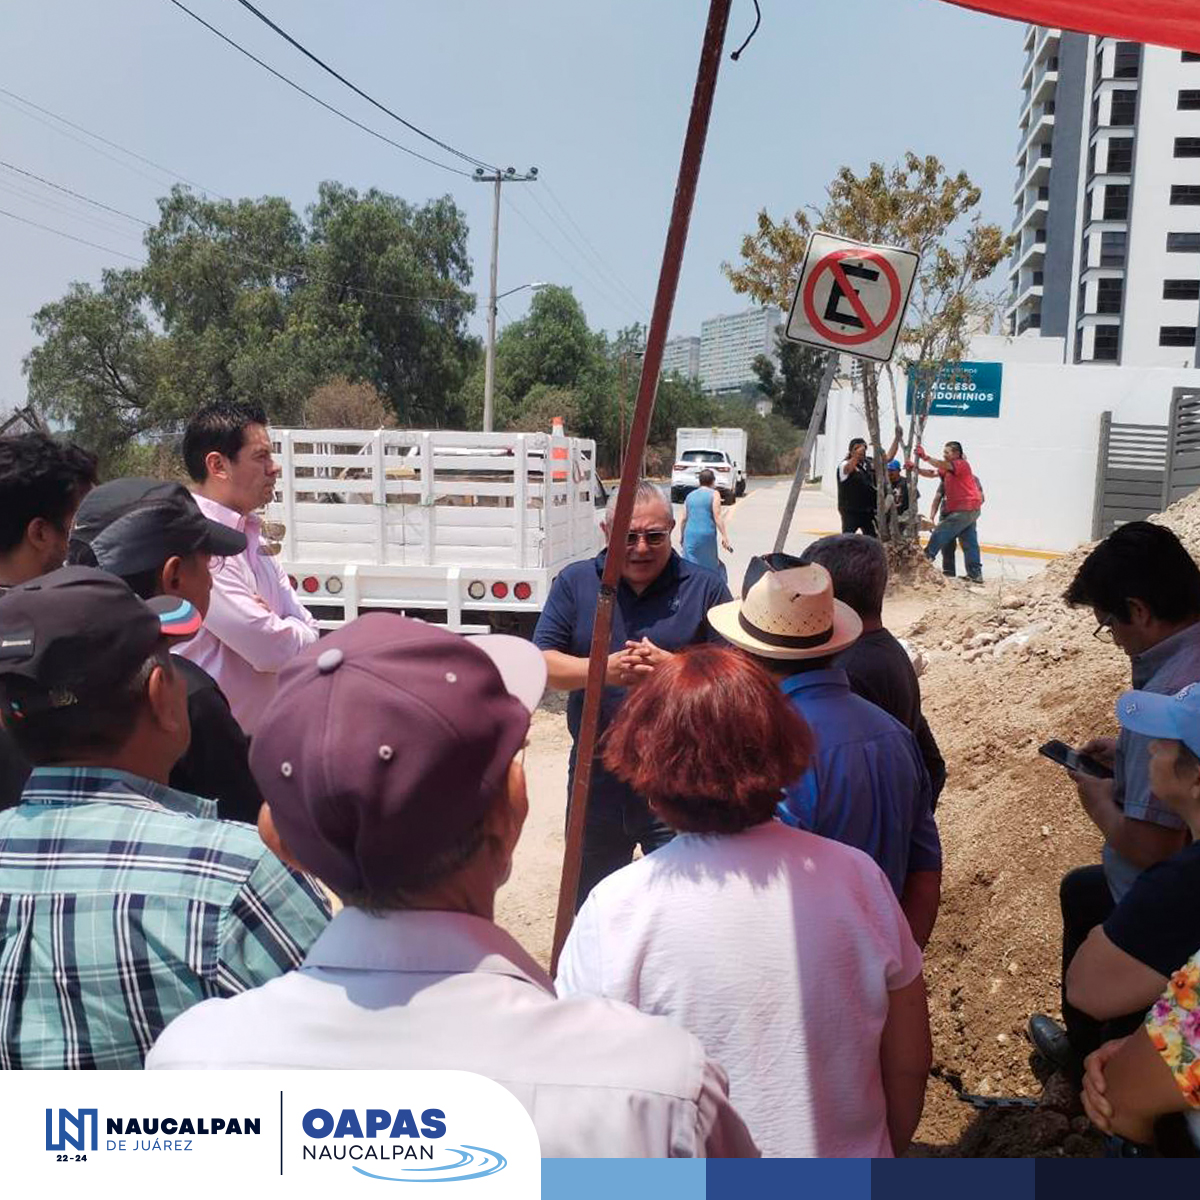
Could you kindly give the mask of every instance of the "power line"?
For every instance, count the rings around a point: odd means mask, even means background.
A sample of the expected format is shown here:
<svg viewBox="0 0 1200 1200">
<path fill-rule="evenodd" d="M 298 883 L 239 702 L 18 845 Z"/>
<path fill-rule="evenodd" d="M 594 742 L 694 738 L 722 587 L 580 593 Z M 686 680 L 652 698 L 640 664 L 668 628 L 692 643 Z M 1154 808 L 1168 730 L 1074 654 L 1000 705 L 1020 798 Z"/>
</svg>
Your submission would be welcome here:
<svg viewBox="0 0 1200 1200">
<path fill-rule="evenodd" d="M 0 177 L 0 191 L 35 205 L 39 216 L 55 213 L 123 238 L 139 240 L 139 235 L 125 223 L 118 225 L 116 221 L 88 211 L 80 211 L 83 206 L 72 204 L 69 199 L 47 196 L 44 192 L 5 177 Z"/>
<path fill-rule="evenodd" d="M 596 276 L 606 284 L 612 296 L 618 296 L 622 291 L 627 295 L 620 300 L 623 306 L 631 301 L 639 310 L 649 316 L 648 308 L 621 283 L 602 262 Z M 534 194 L 532 198 L 544 215 L 555 227 L 584 263 L 590 267 L 594 266 L 589 260 L 588 253 L 581 244 L 571 233 Z"/>
<path fill-rule="evenodd" d="M 126 253 L 90 241 L 58 229 L 45 225 L 4 209 L 0 207 L 0 215 L 78 243 L 142 264 L 144 261 Z"/>
<path fill-rule="evenodd" d="M 439 297 L 397 293 L 340 282 L 327 276 L 315 275 L 300 267 L 284 267 L 268 261 L 251 257 L 226 246 L 225 251 L 236 261 L 249 265 L 264 268 L 276 274 L 290 277 L 301 282 L 323 284 L 358 294 L 368 294 L 391 299 L 420 301 L 429 303 L 462 304 L 469 294 L 465 293 L 458 297 Z M 75 199 L 117 215 L 148 228 L 156 227 L 149 222 L 1 159 L 0 166 L 32 179 L 45 186 L 64 193 Z M 79 219 L 88 219 L 84 214 L 65 213 Z M 42 227 L 51 232 L 61 232 L 46 227 Z M 14 217 L 20 221 L 26 218 Z"/>
<path fill-rule="evenodd" d="M 87 196 L 6 161 L 0 159 L 0 167 L 10 170 L 62 193 L 148 228 L 153 228 L 151 223 L 140 218 Z"/>
<path fill-rule="evenodd" d="M 0 102 L 27 118 L 80 145 L 92 152 L 134 174 L 158 187 L 171 186 L 160 177 L 155 176 L 131 163 L 120 158 L 81 138 L 22 108 L 0 96 Z"/>
<path fill-rule="evenodd" d="M 417 126 L 375 99 L 329 65 L 284 30 L 248 0 L 238 0 L 238 3 L 323 70 L 348 87 L 356 94 L 415 134 L 472 165 L 493 171 L 498 170 L 494 165 L 461 151 Z"/>
<path fill-rule="evenodd" d="M 172 4 L 234 49 L 251 60 L 278 79 L 325 109 L 372 136 L 415 158 L 460 176 L 472 178 L 471 173 L 431 158 L 400 143 L 361 122 L 312 93 L 253 54 L 177 0 L 168 0 Z"/>
<path fill-rule="evenodd" d="M 545 190 L 551 200 L 563 214 L 591 252 L 594 261 L 607 271 L 610 278 L 645 312 L 649 312 L 643 301 L 632 288 L 628 287 L 623 279 L 615 271 L 600 253 L 574 218 L 570 211 L 549 185 L 545 183 Z"/>
<path fill-rule="evenodd" d="M 80 132 L 152 167 L 161 172 L 174 178 L 203 193 L 217 196 L 222 199 L 229 199 L 218 192 L 208 189 L 173 170 L 162 165 L 105 137 L 87 129 L 7 89 L 0 88 L 0 94 L 15 100 Z M 104 154 L 95 147 L 88 147 L 117 163 L 128 168 L 128 164 Z M 146 177 L 143 172 L 135 172 Z M 32 115 L 25 112 L 26 117 Z M 56 132 L 63 133 L 62 129 Z"/>
<path fill-rule="evenodd" d="M 609 287 L 601 281 L 587 268 L 581 269 L 580 263 L 572 261 L 552 242 L 545 235 L 532 220 L 506 196 L 505 203 L 556 256 L 603 300 L 608 304 L 623 312 L 628 310 L 628 302 L 614 295 Z"/>
</svg>

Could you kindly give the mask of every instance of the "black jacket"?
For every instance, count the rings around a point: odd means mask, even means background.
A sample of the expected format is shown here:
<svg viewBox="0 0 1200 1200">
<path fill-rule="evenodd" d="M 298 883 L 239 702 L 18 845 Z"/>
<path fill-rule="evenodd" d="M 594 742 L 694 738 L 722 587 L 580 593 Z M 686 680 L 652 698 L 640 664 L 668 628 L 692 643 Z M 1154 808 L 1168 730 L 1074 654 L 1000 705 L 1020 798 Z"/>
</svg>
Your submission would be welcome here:
<svg viewBox="0 0 1200 1200">
<path fill-rule="evenodd" d="M 262 798 L 248 765 L 248 739 L 234 719 L 226 699 L 211 676 L 188 660 L 175 656 L 172 661 L 184 677 L 187 689 L 191 737 L 189 748 L 170 773 L 169 785 L 176 790 L 217 800 L 219 818 L 255 823 Z M 0 727 L 0 811 L 18 803 L 31 769 L 9 734 Z"/>
</svg>

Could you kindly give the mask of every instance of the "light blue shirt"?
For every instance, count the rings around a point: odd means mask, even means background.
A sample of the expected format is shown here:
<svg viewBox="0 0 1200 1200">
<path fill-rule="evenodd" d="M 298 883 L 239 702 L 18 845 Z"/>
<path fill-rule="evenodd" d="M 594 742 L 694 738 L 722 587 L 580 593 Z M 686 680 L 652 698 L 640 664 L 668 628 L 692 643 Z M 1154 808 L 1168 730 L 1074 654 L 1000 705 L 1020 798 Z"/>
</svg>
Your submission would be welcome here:
<svg viewBox="0 0 1200 1200">
<path fill-rule="evenodd" d="M 1149 777 L 1149 738 L 1121 728 L 1115 757 L 1114 800 L 1127 817 L 1171 829 L 1185 829 L 1185 823 L 1151 792 Z M 1135 689 L 1164 694 L 1173 694 L 1188 684 L 1200 682 L 1200 626 L 1199 622 L 1171 636 L 1131 659 L 1132 684 Z M 1120 902 L 1142 870 L 1107 844 L 1102 853 L 1107 880 L 1114 899 Z"/>
<path fill-rule="evenodd" d="M 786 791 L 778 813 L 784 822 L 857 848 L 871 856 L 887 876 L 897 897 L 902 895 L 906 876 L 915 871 L 942 869 L 941 843 L 931 808 L 931 784 L 912 733 L 889 714 L 852 692 L 845 670 L 833 668 L 795 674 L 782 681 L 782 690 L 812 729 L 815 745 L 813 760 L 806 774 Z"/>
</svg>

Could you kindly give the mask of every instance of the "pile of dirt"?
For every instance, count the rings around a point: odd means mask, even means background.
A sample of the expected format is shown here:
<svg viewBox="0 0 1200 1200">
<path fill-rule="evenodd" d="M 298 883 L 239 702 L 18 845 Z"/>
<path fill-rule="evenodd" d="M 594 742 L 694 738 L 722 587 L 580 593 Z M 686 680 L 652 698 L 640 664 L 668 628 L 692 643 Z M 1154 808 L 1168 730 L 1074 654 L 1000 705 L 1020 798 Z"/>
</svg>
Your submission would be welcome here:
<svg viewBox="0 0 1200 1200">
<path fill-rule="evenodd" d="M 1034 1011 L 1058 1015 L 1061 941 L 1058 889 L 1061 876 L 1076 866 L 1099 861 L 1101 838 L 1081 807 L 1067 773 L 1036 753 L 1039 745 L 1054 737 L 1072 744 L 1116 731 L 1114 700 L 1129 684 L 1129 661 L 1122 652 L 1095 639 L 1092 611 L 1068 609 L 1060 597 L 1091 547 L 1085 546 L 1053 562 L 1045 571 L 1016 587 L 985 595 L 949 587 L 908 630 L 901 631 L 924 651 L 928 664 L 922 679 L 923 706 L 948 765 L 949 779 L 937 811 L 945 858 L 941 916 L 926 955 L 937 1084 L 932 1089 L 918 1139 L 927 1154 L 1096 1154 L 1099 1141 L 1087 1131 L 1074 1098 L 1056 1076 L 1049 1102 L 1034 1110 L 996 1109 L 979 1114 L 958 1096 L 1042 1097 L 1041 1064 L 1025 1035 L 1026 1022 Z M 1159 516 L 1200 560 L 1200 492 Z"/>
</svg>

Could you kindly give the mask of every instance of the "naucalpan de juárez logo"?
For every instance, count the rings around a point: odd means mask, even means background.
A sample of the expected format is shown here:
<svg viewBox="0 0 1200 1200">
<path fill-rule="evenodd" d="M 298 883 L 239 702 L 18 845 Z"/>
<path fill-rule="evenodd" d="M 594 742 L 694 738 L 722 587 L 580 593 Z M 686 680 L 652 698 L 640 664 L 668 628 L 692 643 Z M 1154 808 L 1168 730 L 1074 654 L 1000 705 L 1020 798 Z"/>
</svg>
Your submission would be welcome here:
<svg viewBox="0 0 1200 1200">
<path fill-rule="evenodd" d="M 179 1117 L 169 1115 L 152 1117 L 127 1117 L 107 1118 L 105 1122 L 105 1150 L 120 1152 L 189 1152 L 196 1136 L 229 1135 L 261 1135 L 261 1117 Z M 46 1108 L 46 1149 L 69 1156 L 68 1146 L 75 1149 L 75 1160 L 82 1160 L 81 1155 L 99 1150 L 99 1128 L 101 1119 L 96 1108 L 86 1108 L 75 1111 L 57 1108 L 57 1138 L 55 1134 L 55 1108 Z"/>
<path fill-rule="evenodd" d="M 445 1110 L 430 1107 L 417 1114 L 411 1109 L 343 1108 L 336 1112 L 316 1106 L 303 1113 L 300 1155 L 302 1162 L 348 1162 L 359 1175 L 386 1181 L 434 1182 L 471 1180 L 495 1174 L 509 1165 L 506 1156 L 495 1150 L 474 1145 L 451 1146 L 441 1143 L 448 1130 Z M 59 1160 L 86 1161 L 87 1154 L 100 1151 L 100 1126 L 104 1126 L 103 1150 L 114 1152 L 190 1152 L 197 1137 L 261 1135 L 262 1117 L 123 1116 L 101 1118 L 98 1108 L 73 1110 L 46 1108 L 46 1151 L 57 1152 Z"/>
</svg>

